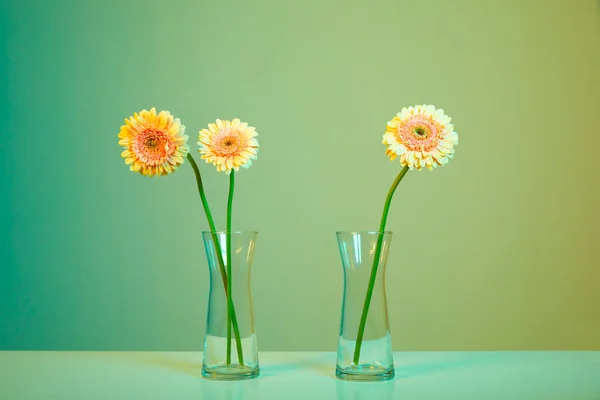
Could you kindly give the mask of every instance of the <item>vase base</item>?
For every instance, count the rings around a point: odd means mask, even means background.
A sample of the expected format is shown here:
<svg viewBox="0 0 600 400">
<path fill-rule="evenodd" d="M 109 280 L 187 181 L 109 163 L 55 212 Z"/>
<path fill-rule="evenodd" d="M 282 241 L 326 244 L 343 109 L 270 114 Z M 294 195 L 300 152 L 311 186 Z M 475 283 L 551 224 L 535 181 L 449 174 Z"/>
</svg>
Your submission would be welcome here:
<svg viewBox="0 0 600 400">
<path fill-rule="evenodd" d="M 338 366 L 336 368 L 336 377 L 339 379 L 349 381 L 383 381 L 393 379 L 395 376 L 395 372 L 393 367 L 389 368 L 385 368 L 380 366 L 372 365 L 353 365 L 342 368 Z"/>
<path fill-rule="evenodd" d="M 202 372 L 202 376 L 206 379 L 212 380 L 235 381 L 252 379 L 258 377 L 260 373 L 259 367 L 242 366 L 237 364 L 231 364 L 229 365 L 220 365 L 209 367 L 203 365 Z"/>
</svg>

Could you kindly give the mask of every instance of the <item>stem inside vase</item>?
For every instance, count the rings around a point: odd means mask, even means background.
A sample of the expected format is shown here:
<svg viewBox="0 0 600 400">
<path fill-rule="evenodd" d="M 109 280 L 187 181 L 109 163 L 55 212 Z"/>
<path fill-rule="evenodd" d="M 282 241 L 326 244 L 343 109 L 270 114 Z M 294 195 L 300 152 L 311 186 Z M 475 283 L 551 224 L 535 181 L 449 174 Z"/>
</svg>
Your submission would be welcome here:
<svg viewBox="0 0 600 400">
<path fill-rule="evenodd" d="M 255 377 L 259 373 L 258 358 L 250 282 L 251 276 L 251 269 L 257 233 L 252 231 L 240 232 L 212 232 L 204 231 L 203 235 L 210 275 L 210 285 L 206 329 L 203 357 L 203 377 L 216 380 L 237 380 Z M 226 317 L 233 316 L 231 304 L 235 303 L 235 314 L 237 318 L 242 346 L 237 346 L 238 357 L 243 355 L 243 364 L 237 362 L 233 342 L 238 342 L 229 340 L 230 347 L 228 348 L 227 331 L 231 332 L 232 321 Z M 223 284 L 219 256 L 224 259 L 226 268 L 232 271 L 233 280 L 228 279 L 227 283 L 233 282 L 229 291 Z M 227 240 L 230 235 L 231 259 L 227 268 Z M 219 251 L 216 243 L 220 243 Z"/>
<path fill-rule="evenodd" d="M 391 232 L 378 232 L 336 232 L 344 274 L 344 285 L 339 337 L 338 342 L 336 374 L 337 379 L 353 381 L 379 381 L 394 378 L 393 356 L 390 335 L 385 286 L 385 276 L 387 256 L 392 236 Z M 364 310 L 365 290 L 370 281 L 375 282 L 369 293 L 369 319 L 361 318 L 361 309 Z M 367 321 L 363 328 L 364 336 L 360 338 L 361 347 L 360 356 L 360 364 L 354 361 L 357 342 L 357 329 L 362 322 Z M 376 257 L 378 260 L 375 280 L 370 279 L 373 272 L 373 261 Z M 381 251 L 376 255 L 374 250 L 381 239 Z"/>
</svg>

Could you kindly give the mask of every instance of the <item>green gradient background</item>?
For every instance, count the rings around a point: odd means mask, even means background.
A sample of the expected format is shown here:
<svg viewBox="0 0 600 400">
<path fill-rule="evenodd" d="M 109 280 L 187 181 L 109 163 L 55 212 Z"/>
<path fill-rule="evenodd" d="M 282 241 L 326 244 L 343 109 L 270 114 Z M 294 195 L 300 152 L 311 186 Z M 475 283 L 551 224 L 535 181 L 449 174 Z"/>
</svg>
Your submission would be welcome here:
<svg viewBox="0 0 600 400">
<path fill-rule="evenodd" d="M 376 229 L 384 197 L 400 166 L 386 159 L 381 139 L 387 121 L 403 106 L 426 103 L 442 107 L 453 119 L 461 140 L 455 159 L 444 169 L 407 175 L 393 202 L 388 227 L 395 232 L 388 268 L 388 297 L 395 350 L 558 349 L 600 349 L 599 135 L 597 2 L 591 1 L 278 1 L 11 1 L 2 3 L 2 74 L 0 206 L 0 349 L 79 349 L 182 350 L 202 349 L 209 275 L 200 234 L 206 225 L 189 164 L 170 177 L 150 179 L 129 172 L 121 158 L 116 136 L 124 118 L 143 108 L 167 109 L 182 119 L 194 144 L 197 131 L 215 119 L 239 117 L 257 127 L 262 151 L 253 167 L 238 174 L 233 228 L 260 231 L 252 280 L 260 350 L 335 350 L 342 288 L 342 274 L 334 231 Z M 224 225 L 227 179 L 208 164 L 200 165 L 219 227 Z"/>
</svg>

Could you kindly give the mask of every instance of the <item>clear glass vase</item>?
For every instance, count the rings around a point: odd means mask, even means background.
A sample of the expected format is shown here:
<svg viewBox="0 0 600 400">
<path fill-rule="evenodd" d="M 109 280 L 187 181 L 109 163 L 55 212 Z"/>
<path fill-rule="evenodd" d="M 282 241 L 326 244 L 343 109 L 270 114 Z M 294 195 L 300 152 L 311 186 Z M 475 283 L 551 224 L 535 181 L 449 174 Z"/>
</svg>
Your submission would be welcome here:
<svg viewBox="0 0 600 400">
<path fill-rule="evenodd" d="M 385 284 L 385 275 L 387 256 L 391 239 L 391 232 L 337 232 L 337 239 L 344 272 L 344 286 L 340 330 L 338 343 L 336 376 L 340 379 L 358 381 L 377 381 L 391 379 L 395 375 L 388 317 Z M 380 251 L 376 251 L 378 242 L 381 244 Z"/>
<path fill-rule="evenodd" d="M 242 380 L 257 377 L 259 373 L 257 343 L 254 326 L 254 319 L 250 283 L 251 269 L 256 240 L 258 232 L 202 232 L 210 273 L 210 288 L 203 359 L 202 375 L 207 379 L 222 380 Z"/>
</svg>

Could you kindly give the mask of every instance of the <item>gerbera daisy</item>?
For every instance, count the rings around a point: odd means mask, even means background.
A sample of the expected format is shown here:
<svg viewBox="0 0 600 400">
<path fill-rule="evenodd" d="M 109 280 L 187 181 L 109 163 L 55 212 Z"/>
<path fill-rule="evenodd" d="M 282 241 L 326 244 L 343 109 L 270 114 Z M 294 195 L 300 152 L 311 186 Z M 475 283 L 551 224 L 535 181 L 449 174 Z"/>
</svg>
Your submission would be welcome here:
<svg viewBox="0 0 600 400">
<path fill-rule="evenodd" d="M 121 128 L 119 135 L 119 144 L 125 148 L 121 154 L 126 164 L 130 165 L 131 171 L 138 172 L 145 176 L 164 175 L 174 172 L 183 162 L 190 149 L 187 143 L 188 136 L 184 135 L 185 129 L 178 118 L 176 119 L 167 111 L 162 111 L 157 114 L 154 107 L 149 111 L 144 109 L 139 114 L 135 113 L 130 119 L 125 119 L 125 124 Z"/>
<path fill-rule="evenodd" d="M 202 129 L 199 133 L 199 151 L 203 160 L 216 166 L 218 171 L 225 171 L 228 175 L 233 170 L 237 172 L 240 167 L 249 168 L 252 164 L 252 160 L 257 158 L 257 154 L 259 145 L 256 137 L 258 135 L 254 127 L 250 127 L 246 122 L 242 123 L 237 117 L 231 121 L 223 121 L 217 118 L 216 123 L 212 123 L 208 125 L 208 129 Z"/>
<path fill-rule="evenodd" d="M 383 136 L 383 143 L 387 145 L 386 153 L 392 161 L 399 156 L 401 164 L 412 169 L 420 170 L 425 167 L 431 170 L 435 167 L 445 165 L 454 154 L 454 146 L 458 144 L 458 134 L 453 130 L 454 126 L 450 123 L 451 118 L 444 114 L 443 109 L 437 109 L 431 105 L 418 105 L 413 107 L 403 108 L 392 120 L 387 123 L 386 132 Z"/>
</svg>

